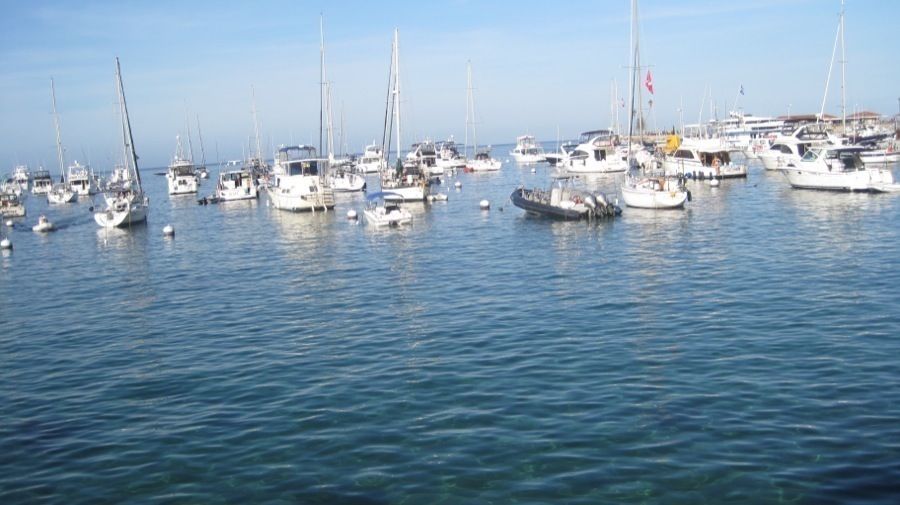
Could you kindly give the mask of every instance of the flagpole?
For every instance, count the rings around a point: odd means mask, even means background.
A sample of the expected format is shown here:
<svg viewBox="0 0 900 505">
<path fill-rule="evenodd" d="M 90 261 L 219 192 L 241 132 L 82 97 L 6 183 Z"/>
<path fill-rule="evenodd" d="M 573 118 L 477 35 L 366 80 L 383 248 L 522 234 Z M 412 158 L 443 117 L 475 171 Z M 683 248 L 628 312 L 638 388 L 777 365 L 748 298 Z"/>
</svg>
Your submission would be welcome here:
<svg viewBox="0 0 900 505">
<path fill-rule="evenodd" d="M 743 88 L 741 83 L 738 90 L 736 94 L 736 98 L 734 102 L 734 107 L 732 111 L 733 114 L 737 114 L 738 107 L 737 106 L 739 97 Z"/>
</svg>

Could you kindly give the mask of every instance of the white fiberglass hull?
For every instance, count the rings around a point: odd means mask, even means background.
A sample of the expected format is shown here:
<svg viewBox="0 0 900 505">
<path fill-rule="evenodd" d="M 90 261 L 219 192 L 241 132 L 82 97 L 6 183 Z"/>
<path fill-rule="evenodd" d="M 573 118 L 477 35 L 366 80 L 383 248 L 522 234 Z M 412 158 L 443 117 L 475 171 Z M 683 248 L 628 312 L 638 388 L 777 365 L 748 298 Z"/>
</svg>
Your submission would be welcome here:
<svg viewBox="0 0 900 505">
<path fill-rule="evenodd" d="M 401 200 L 406 202 L 419 201 L 425 201 L 425 190 L 421 185 L 405 186 L 398 186 L 392 187 L 382 182 L 382 191 L 389 192 L 393 195 L 384 197 L 389 200 Z"/>
<path fill-rule="evenodd" d="M 148 208 L 145 202 L 139 200 L 128 203 L 114 202 L 106 209 L 98 211 L 94 213 L 95 222 L 100 226 L 104 228 L 115 228 L 126 227 L 145 222 L 147 218 Z"/>
<path fill-rule="evenodd" d="M 887 185 L 893 184 L 893 178 L 890 171 L 872 169 L 842 172 L 838 171 L 832 172 L 805 170 L 795 167 L 791 167 L 781 170 L 793 188 L 841 191 L 868 191 L 872 186 Z"/>
<path fill-rule="evenodd" d="M 681 189 L 668 187 L 673 181 L 654 179 L 636 179 L 631 182 L 627 181 L 622 185 L 621 190 L 623 201 L 628 207 L 650 209 L 674 209 L 683 208 L 688 198 L 688 191 Z"/>
<path fill-rule="evenodd" d="M 779 170 L 788 167 L 789 164 L 799 165 L 800 156 L 796 155 L 791 155 L 783 153 L 775 154 L 768 154 L 770 151 L 763 151 L 758 154 L 758 159 L 766 170 Z"/>
<path fill-rule="evenodd" d="M 563 166 L 568 173 L 612 173 L 625 172 L 627 168 L 627 164 L 623 161 L 608 160 L 596 161 L 589 159 L 584 159 L 574 160 L 570 160 L 563 162 Z"/>
<path fill-rule="evenodd" d="M 47 193 L 48 203 L 53 204 L 63 204 L 72 203 L 76 201 L 79 196 L 77 192 L 69 190 L 59 191 L 55 190 Z"/>
<path fill-rule="evenodd" d="M 364 213 L 367 223 L 378 227 L 389 226 L 398 226 L 404 224 L 408 224 L 412 222 L 412 213 L 405 209 L 393 209 L 387 212 L 384 207 L 379 207 L 372 209 L 366 209 Z"/>
<path fill-rule="evenodd" d="M 333 192 L 329 189 L 315 185 L 316 191 L 303 190 L 297 187 L 271 187 L 269 190 L 269 198 L 273 207 L 277 209 L 298 212 L 307 212 L 326 211 L 334 208 L 334 201 Z"/>
<path fill-rule="evenodd" d="M 473 161 L 467 164 L 465 168 L 469 171 L 474 172 L 479 172 L 498 171 L 501 169 L 502 163 L 500 160 L 493 159 L 489 160 L 481 160 Z"/>
<path fill-rule="evenodd" d="M 542 155 L 531 155 L 525 154 L 511 153 L 511 155 L 517 163 L 522 164 L 531 164 L 542 163 L 546 161 L 546 158 Z"/>
<path fill-rule="evenodd" d="M 216 189 L 216 197 L 221 201 L 233 201 L 254 199 L 258 198 L 258 189 L 255 187 L 237 187 L 239 188 L 227 189 Z"/>
<path fill-rule="evenodd" d="M 740 164 L 736 163 L 724 164 L 717 167 L 703 164 L 696 162 L 687 162 L 679 160 L 673 160 L 666 158 L 663 163 L 665 176 L 691 175 L 693 177 L 702 179 L 721 178 L 740 178 L 747 177 L 748 167 L 746 164 Z"/>
<path fill-rule="evenodd" d="M 198 192 L 199 184 L 198 178 L 194 176 L 184 177 L 168 178 L 168 191 L 170 195 L 194 194 Z"/>
<path fill-rule="evenodd" d="M 346 172 L 341 172 L 341 173 L 329 175 L 328 180 L 330 186 L 334 192 L 353 192 L 364 191 L 366 188 L 366 182 L 364 177 L 358 174 Z"/>
</svg>

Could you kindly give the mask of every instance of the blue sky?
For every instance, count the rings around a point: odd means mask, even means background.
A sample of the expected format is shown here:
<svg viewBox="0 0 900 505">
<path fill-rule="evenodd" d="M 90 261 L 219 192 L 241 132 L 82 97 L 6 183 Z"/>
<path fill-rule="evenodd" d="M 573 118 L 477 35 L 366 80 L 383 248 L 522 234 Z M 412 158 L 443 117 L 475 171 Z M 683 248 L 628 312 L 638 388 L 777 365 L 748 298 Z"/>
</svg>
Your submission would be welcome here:
<svg viewBox="0 0 900 505">
<path fill-rule="evenodd" d="M 551 2 L 458 0 L 441 2 L 297 1 L 272 2 L 166 1 L 12 2 L 5 5 L 0 51 L 0 173 L 10 173 L 15 162 L 57 169 L 49 78 L 54 77 L 62 140 L 68 162 L 88 159 L 97 170 L 108 170 L 119 150 L 114 57 L 120 58 L 136 146 L 144 167 L 164 167 L 175 153 L 176 135 L 184 130 L 186 102 L 196 156 L 200 156 L 196 125 L 199 118 L 207 160 L 240 158 L 252 132 L 251 89 L 253 85 L 264 145 L 294 143 L 318 143 L 320 13 L 324 15 L 327 68 L 332 87 L 334 124 L 343 124 L 347 148 L 354 153 L 381 137 L 394 26 L 400 31 L 404 145 L 422 138 L 465 137 L 466 61 L 472 60 L 476 99 L 479 143 L 505 144 L 528 131 L 544 142 L 577 137 L 581 131 L 611 126 L 611 90 L 615 80 L 621 97 L 628 95 L 629 7 L 628 0 Z M 737 106 L 757 116 L 814 113 L 821 109 L 841 7 L 839 0 L 745 0 L 740 2 L 643 0 L 640 4 L 643 64 L 651 65 L 655 92 L 649 124 L 661 128 L 679 124 L 682 109 L 685 123 L 705 122 L 717 107 L 720 117 L 733 107 L 739 86 L 745 86 Z M 845 4 L 847 112 L 865 109 L 892 116 L 898 112 L 900 66 L 897 62 L 896 23 L 900 16 L 900 1 L 850 0 Z M 824 112 L 840 115 L 840 65 L 836 64 Z"/>
</svg>

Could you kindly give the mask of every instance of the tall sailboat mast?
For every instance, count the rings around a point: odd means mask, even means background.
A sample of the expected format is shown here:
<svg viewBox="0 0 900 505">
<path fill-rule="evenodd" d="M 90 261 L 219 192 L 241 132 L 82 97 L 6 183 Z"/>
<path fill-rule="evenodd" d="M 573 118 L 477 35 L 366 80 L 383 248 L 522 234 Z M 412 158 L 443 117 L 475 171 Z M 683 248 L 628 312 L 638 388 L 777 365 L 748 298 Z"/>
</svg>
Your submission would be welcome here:
<svg viewBox="0 0 900 505">
<path fill-rule="evenodd" d="M 127 108 L 127 104 L 122 81 L 119 59 L 116 56 L 116 72 L 121 112 L 122 112 L 123 136 L 125 146 L 125 159 L 131 161 L 133 171 L 138 187 L 138 193 L 143 194 L 142 184 L 137 161 L 138 157 L 135 151 L 132 132 Z"/>
<path fill-rule="evenodd" d="M 201 167 L 205 167 L 205 152 L 202 139 L 202 134 L 200 126 L 199 115 L 197 117 L 198 131 L 198 135 L 200 143 L 201 153 Z"/>
<path fill-rule="evenodd" d="M 635 83 L 636 85 L 635 73 L 639 71 L 637 67 L 638 63 L 638 52 L 636 36 L 637 0 L 632 0 L 631 3 L 632 10 L 631 15 L 632 22 L 630 28 L 630 43 L 632 52 L 629 64 L 630 68 L 629 85 L 629 118 L 627 162 L 630 169 L 633 159 L 633 136 L 634 124 L 635 102 Z"/>
<path fill-rule="evenodd" d="M 401 132 L 400 117 L 400 84 L 399 61 L 399 29 L 395 26 L 395 32 L 393 56 L 393 61 L 395 84 L 393 92 L 394 106 L 394 115 L 396 131 L 396 151 L 398 159 L 400 161 L 401 145 L 401 141 L 400 136 Z"/>
<path fill-rule="evenodd" d="M 61 142 L 60 133 L 57 110 L 55 98 L 55 90 L 53 78 L 51 76 L 51 91 L 55 126 L 56 130 L 56 136 L 58 159 L 61 175 L 61 182 L 65 182 L 65 165 L 62 145 Z"/>
<path fill-rule="evenodd" d="M 253 87 L 251 84 L 251 92 L 252 112 L 254 120 L 255 141 L 256 147 L 256 156 L 260 162 L 261 167 L 264 163 L 264 158 L 261 152 L 261 147 L 260 142 L 258 120 L 257 115 L 257 111 L 255 103 L 255 92 Z"/>
<path fill-rule="evenodd" d="M 190 128 L 188 115 L 187 110 L 187 103 L 185 98 L 184 102 L 185 106 L 185 125 L 187 132 L 187 134 L 189 145 L 190 160 L 192 164 L 194 160 L 194 153 L 192 143 L 192 137 L 190 132 Z"/>
<path fill-rule="evenodd" d="M 473 81 L 472 80 L 472 73 L 471 60 L 468 60 L 467 65 L 467 128 L 466 133 L 468 138 L 468 124 L 470 123 L 472 127 L 473 145 L 473 158 L 477 153 L 477 144 L 476 119 Z M 468 156 L 467 150 L 468 140 L 466 137 L 466 156 Z"/>
<path fill-rule="evenodd" d="M 826 80 L 826 87 L 820 112 L 817 122 L 824 121 L 824 113 L 829 90 L 831 77 L 833 72 L 833 66 L 836 55 L 838 44 L 840 42 L 841 49 L 842 81 L 841 85 L 842 89 L 842 101 L 841 105 L 842 117 L 842 128 L 845 132 L 846 126 L 846 116 L 845 112 L 846 108 L 845 73 L 845 63 L 844 28 L 844 2 L 842 1 L 839 22 L 830 65 L 829 68 L 828 78 Z"/>
</svg>

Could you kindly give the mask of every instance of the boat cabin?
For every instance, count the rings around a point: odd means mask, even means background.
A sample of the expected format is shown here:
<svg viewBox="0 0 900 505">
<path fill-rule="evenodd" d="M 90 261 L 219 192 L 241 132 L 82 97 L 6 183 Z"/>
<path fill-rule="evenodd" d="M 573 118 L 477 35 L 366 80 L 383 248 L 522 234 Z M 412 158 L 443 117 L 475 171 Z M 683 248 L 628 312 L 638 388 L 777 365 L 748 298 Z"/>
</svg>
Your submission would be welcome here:
<svg viewBox="0 0 900 505">
<path fill-rule="evenodd" d="M 276 158 L 276 164 L 280 167 L 281 175 L 286 176 L 315 176 L 320 174 L 320 167 L 326 160 L 316 158 L 316 150 L 313 146 L 304 145 L 302 146 L 294 146 L 282 147 L 278 150 Z"/>
<path fill-rule="evenodd" d="M 703 152 L 695 149 L 683 148 L 678 148 L 670 156 L 676 160 L 681 160 L 698 162 L 704 166 L 714 166 L 717 159 L 719 165 L 726 165 L 731 163 L 730 153 L 725 150 L 717 151 Z"/>
<path fill-rule="evenodd" d="M 834 149 L 812 148 L 800 159 L 804 163 L 811 163 L 822 162 L 827 166 L 829 171 L 850 172 L 865 170 L 865 166 L 859 155 L 861 148 L 844 148 Z"/>
</svg>

